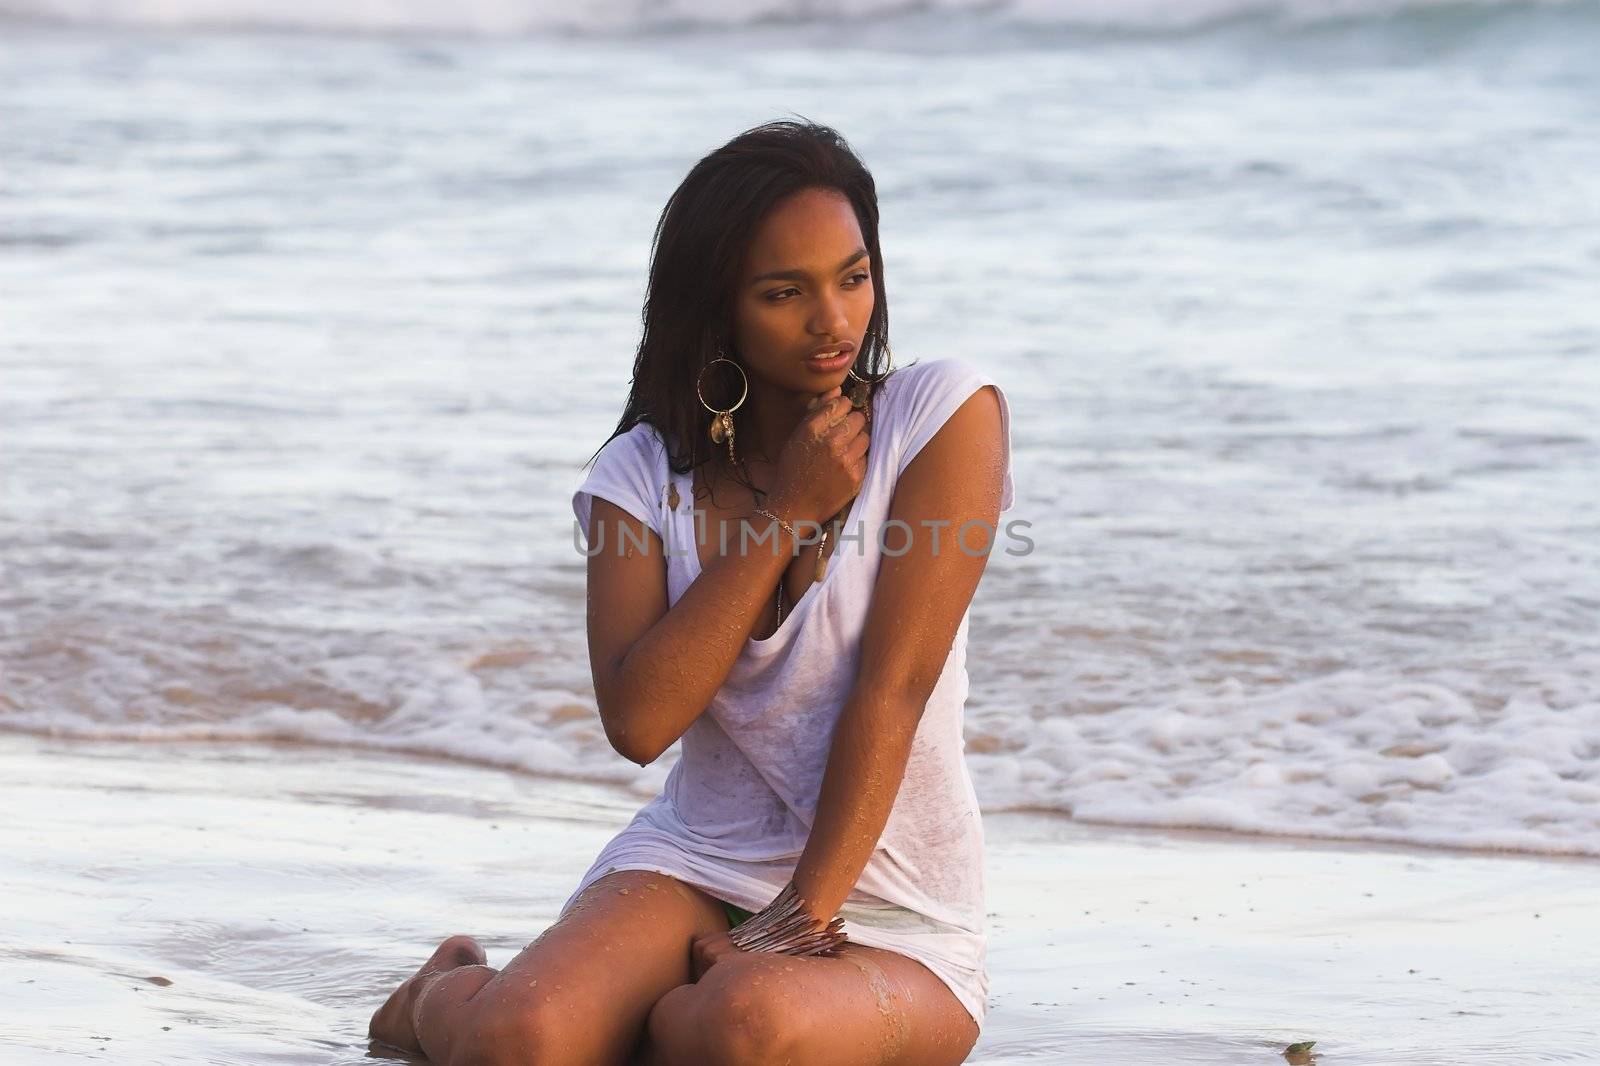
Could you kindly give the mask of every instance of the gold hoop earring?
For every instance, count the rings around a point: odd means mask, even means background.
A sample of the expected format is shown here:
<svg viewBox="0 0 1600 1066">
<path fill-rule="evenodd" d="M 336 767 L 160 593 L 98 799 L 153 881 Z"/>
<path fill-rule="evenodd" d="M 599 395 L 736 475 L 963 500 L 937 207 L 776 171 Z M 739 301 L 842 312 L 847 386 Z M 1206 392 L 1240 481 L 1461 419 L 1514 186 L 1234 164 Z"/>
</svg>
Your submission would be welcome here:
<svg viewBox="0 0 1600 1066">
<path fill-rule="evenodd" d="M 883 382 L 893 372 L 894 364 L 892 350 L 886 337 L 880 340 L 888 359 L 888 368 L 876 378 L 869 381 L 861 377 L 854 372 L 853 366 L 847 369 L 847 375 L 857 383 L 848 392 L 853 407 L 857 409 L 866 409 L 870 393 L 870 386 Z"/>
<path fill-rule="evenodd" d="M 737 362 L 721 354 L 723 349 L 718 347 L 719 355 L 704 366 L 697 377 L 696 388 L 697 396 L 704 407 L 713 413 L 709 429 L 709 435 L 712 442 L 718 444 L 726 442 L 730 464 L 736 463 L 734 422 L 731 414 L 742 405 L 748 394 L 748 378 L 743 369 Z M 742 394 L 732 407 L 725 409 L 716 408 L 706 402 L 703 395 L 701 383 L 705 370 L 720 361 L 727 361 L 739 370 L 743 383 Z"/>
</svg>

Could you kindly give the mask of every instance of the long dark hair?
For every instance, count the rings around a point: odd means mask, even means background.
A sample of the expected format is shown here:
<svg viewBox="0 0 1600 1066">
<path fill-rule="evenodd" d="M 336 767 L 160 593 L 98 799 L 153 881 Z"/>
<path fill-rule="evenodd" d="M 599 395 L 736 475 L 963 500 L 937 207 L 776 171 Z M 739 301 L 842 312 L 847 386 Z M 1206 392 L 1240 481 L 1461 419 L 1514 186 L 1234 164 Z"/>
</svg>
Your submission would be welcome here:
<svg viewBox="0 0 1600 1066">
<path fill-rule="evenodd" d="M 873 384 L 874 395 L 882 374 L 888 322 L 874 178 L 841 135 L 834 128 L 805 121 L 778 120 L 744 131 L 697 162 L 667 201 L 654 232 L 643 322 L 629 395 L 617 427 L 603 445 L 643 421 L 654 426 L 666 441 L 671 469 L 681 475 L 716 456 L 708 432 L 711 416 L 696 395 L 696 381 L 719 352 L 738 361 L 733 335 L 733 304 L 740 265 L 762 219 L 781 199 L 804 188 L 825 187 L 841 192 L 851 203 L 868 252 L 875 304 L 853 371 Z M 708 403 L 730 403 L 739 396 L 742 383 L 737 370 L 722 362 L 704 374 L 703 389 Z M 747 430 L 748 405 L 734 413 L 736 441 L 755 439 Z M 746 470 L 740 481 L 751 488 Z"/>
</svg>

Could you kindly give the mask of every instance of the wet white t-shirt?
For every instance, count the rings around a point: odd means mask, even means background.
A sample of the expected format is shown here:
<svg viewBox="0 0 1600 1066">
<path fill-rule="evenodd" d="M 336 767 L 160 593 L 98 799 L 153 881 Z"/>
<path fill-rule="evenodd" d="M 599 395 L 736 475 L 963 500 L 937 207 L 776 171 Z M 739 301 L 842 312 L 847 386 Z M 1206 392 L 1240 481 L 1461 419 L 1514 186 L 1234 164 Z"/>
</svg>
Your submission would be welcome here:
<svg viewBox="0 0 1600 1066">
<path fill-rule="evenodd" d="M 681 738 L 681 755 L 661 790 L 602 851 L 562 908 L 563 915 L 584 888 L 613 869 L 647 869 L 667 873 L 752 912 L 766 906 L 791 877 L 812 825 L 834 728 L 858 669 L 861 638 L 884 548 L 896 553 L 907 543 L 905 530 L 883 532 L 898 475 L 960 405 L 982 386 L 996 384 L 981 368 L 963 359 L 939 359 L 893 371 L 874 398 L 867 471 L 821 581 L 810 585 L 767 640 L 748 639 L 723 686 Z M 965 666 L 968 618 L 964 616 L 915 735 L 902 783 L 880 840 L 840 913 L 850 940 L 903 953 L 922 962 L 948 985 L 981 1026 L 987 1012 L 986 925 L 982 822 L 964 752 L 963 711 L 969 683 Z M 673 473 L 657 429 L 643 422 L 607 443 L 572 502 L 580 529 L 587 533 L 593 496 L 611 501 L 658 533 L 667 556 L 669 605 L 676 602 L 700 572 L 694 525 L 692 475 Z M 1012 506 L 1009 405 L 999 387 L 1006 455 L 1002 511 Z M 588 550 L 617 551 L 617 529 L 613 526 Z M 942 527 L 940 550 L 959 550 L 950 527 Z M 668 508 L 674 483 L 680 506 Z M 933 530 L 915 527 L 919 539 Z"/>
</svg>

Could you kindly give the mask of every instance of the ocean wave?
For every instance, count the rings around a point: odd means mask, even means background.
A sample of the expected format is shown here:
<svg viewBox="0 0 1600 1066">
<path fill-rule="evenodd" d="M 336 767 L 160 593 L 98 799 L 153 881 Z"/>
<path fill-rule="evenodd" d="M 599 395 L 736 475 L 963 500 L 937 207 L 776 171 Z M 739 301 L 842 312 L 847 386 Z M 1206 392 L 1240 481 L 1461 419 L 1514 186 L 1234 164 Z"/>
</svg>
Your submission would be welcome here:
<svg viewBox="0 0 1600 1066">
<path fill-rule="evenodd" d="M 596 36 L 723 29 L 869 23 L 912 19 L 959 22 L 967 30 L 1028 28 L 1154 36 L 1188 34 L 1244 24 L 1291 30 L 1352 23 L 1446 28 L 1487 18 L 1557 11 L 1593 21 L 1600 13 L 1598 0 L 1000 0 L 814 0 L 800 5 L 774 0 L 737 0 L 692 5 L 666 0 L 647 5 L 604 0 L 580 6 L 543 0 L 410 0 L 401 3 L 329 5 L 303 0 L 0 0 L 0 18 L 97 25 L 304 30 L 388 34 L 433 33 L 496 36 L 550 33 Z"/>
<path fill-rule="evenodd" d="M 1444 668 L 1436 678 L 1405 679 L 1352 669 L 1256 692 L 1234 678 L 1152 702 L 1119 704 L 1098 713 L 969 718 L 966 754 L 984 812 L 1039 809 L 1091 823 L 1158 828 L 1183 828 L 1520 853 L 1600 857 L 1600 704 L 1578 677 L 1546 672 L 1540 693 L 1520 692 L 1493 709 L 1477 706 Z M 19 705 L 0 694 L 0 730 L 71 739 L 155 742 L 277 741 L 444 758 L 532 775 L 613 785 L 641 798 L 658 793 L 677 758 L 672 753 L 644 768 L 624 764 L 607 747 L 591 705 L 558 692 L 522 692 L 514 706 L 485 685 L 488 675 L 521 663 L 522 656 L 503 653 L 452 666 L 402 670 L 409 694 L 399 707 L 351 712 L 352 694 L 288 687 L 254 692 L 219 719 L 217 706 L 185 686 L 165 686 L 166 715 L 136 716 L 117 709 L 135 704 L 132 691 L 99 710 Z M 1573 664 L 1575 675 L 1595 676 L 1600 659 Z"/>
</svg>

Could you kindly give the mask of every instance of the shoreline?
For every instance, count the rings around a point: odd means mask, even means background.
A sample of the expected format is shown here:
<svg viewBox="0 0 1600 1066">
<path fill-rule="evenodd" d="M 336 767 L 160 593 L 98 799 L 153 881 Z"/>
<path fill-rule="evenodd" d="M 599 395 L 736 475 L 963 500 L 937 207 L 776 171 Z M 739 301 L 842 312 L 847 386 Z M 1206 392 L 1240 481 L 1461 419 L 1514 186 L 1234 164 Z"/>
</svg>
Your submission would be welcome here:
<svg viewBox="0 0 1600 1066">
<path fill-rule="evenodd" d="M 1344 850 L 1486 858 L 1500 858 L 1587 864 L 1600 868 L 1600 855 L 1493 846 L 1406 841 L 1370 840 L 1359 837 L 1190 826 L 1166 826 L 1087 820 L 1047 807 L 1010 807 L 982 813 L 985 826 L 1002 819 L 1022 823 L 1037 819 L 1098 837 L 1175 839 L 1210 843 L 1272 846 L 1276 844 L 1314 850 Z M 136 746 L 180 749 L 200 746 L 322 751 L 410 763 L 426 763 L 480 770 L 535 782 L 549 782 L 578 789 L 592 789 L 642 805 L 652 796 L 628 789 L 625 785 L 558 773 L 536 773 L 516 765 L 491 763 L 467 756 L 405 746 L 385 747 L 277 737 L 245 738 L 217 737 L 81 737 L 73 734 L 0 726 L 0 747 L 6 737 L 28 738 L 47 744 L 72 746 Z"/>
<path fill-rule="evenodd" d="M 372 1008 L 448 933 L 472 932 L 498 967 L 541 932 L 599 847 L 646 801 L 623 788 L 481 767 L 461 760 L 272 741 L 81 741 L 0 732 L 0 763 L 18 816 L 0 828 L 0 891 L 13 905 L 0 970 L 18 1019 L 0 1025 L 0 1058 L 24 1063 L 77 1061 L 112 1051 L 123 1062 L 347 1063 L 371 1058 L 364 1027 Z M 1130 1064 L 1164 1056 L 1187 1063 L 1280 1062 L 1287 1043 L 1315 1039 L 1318 1061 L 1346 1064 L 1550 1062 L 1600 1039 L 1593 1013 L 1593 960 L 1600 957 L 1600 859 L 1076 823 L 1055 812 L 986 813 L 992 1009 L 970 1063 L 1069 1061 Z"/>
</svg>

